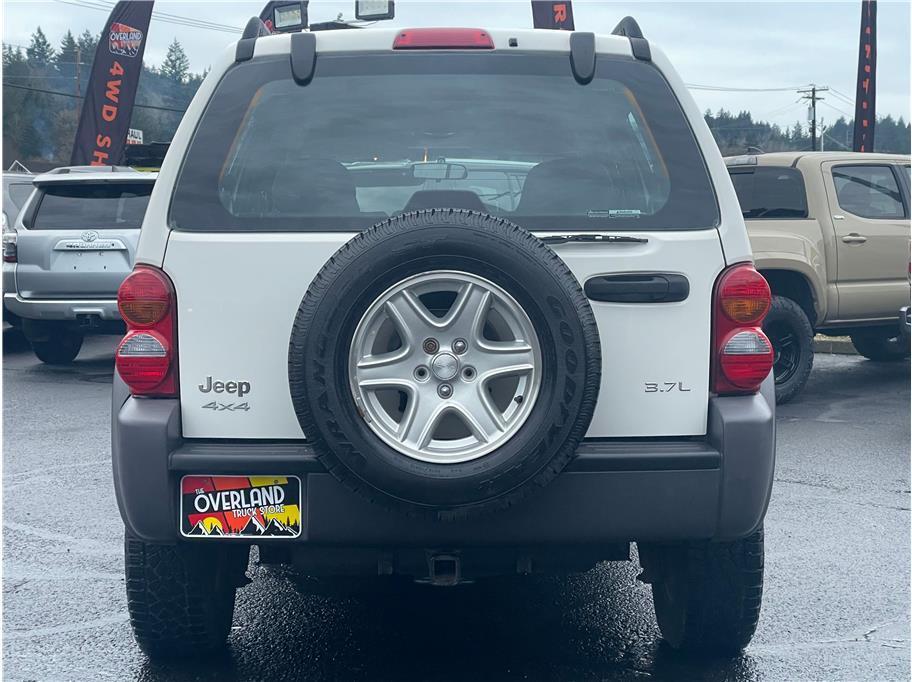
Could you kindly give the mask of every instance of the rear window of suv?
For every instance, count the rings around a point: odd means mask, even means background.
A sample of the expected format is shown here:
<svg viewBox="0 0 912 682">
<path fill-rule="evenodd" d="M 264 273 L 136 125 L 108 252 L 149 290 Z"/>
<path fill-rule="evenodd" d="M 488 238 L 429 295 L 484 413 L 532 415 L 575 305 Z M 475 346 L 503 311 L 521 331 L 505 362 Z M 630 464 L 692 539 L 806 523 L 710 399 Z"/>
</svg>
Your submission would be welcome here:
<svg viewBox="0 0 912 682">
<path fill-rule="evenodd" d="M 760 166 L 747 168 L 734 167 L 729 169 L 734 187 L 745 219 L 799 219 L 808 217 L 806 190 L 801 172 L 793 168 L 767 167 Z"/>
<path fill-rule="evenodd" d="M 101 184 L 85 183 L 51 184 L 42 186 L 37 205 L 26 223 L 26 227 L 34 229 L 140 229 L 153 187 L 153 183 L 107 183 Z"/>
<path fill-rule="evenodd" d="M 8 189 L 9 197 L 16 210 L 19 211 L 25 204 L 33 189 L 32 183 L 10 183 Z"/>
<path fill-rule="evenodd" d="M 574 80 L 567 55 L 396 53 L 361 55 L 319 55 L 314 79 L 305 87 L 294 83 L 287 57 L 236 64 L 223 78 L 202 117 L 188 151 L 172 199 L 170 219 L 174 229 L 219 231 L 362 230 L 387 217 L 418 208 L 441 207 L 471 208 L 511 219 L 528 229 L 639 230 L 712 228 L 719 222 L 716 199 L 699 147 L 673 92 L 654 65 L 628 59 L 599 56 L 595 80 L 583 87 Z"/>
</svg>

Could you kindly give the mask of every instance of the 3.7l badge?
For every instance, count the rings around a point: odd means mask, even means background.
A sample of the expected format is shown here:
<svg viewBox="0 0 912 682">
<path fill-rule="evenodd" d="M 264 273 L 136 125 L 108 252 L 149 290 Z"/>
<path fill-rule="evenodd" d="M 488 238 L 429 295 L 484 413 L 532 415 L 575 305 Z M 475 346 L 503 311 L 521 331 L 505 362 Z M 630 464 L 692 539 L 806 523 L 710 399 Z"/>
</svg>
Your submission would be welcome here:
<svg viewBox="0 0 912 682">
<path fill-rule="evenodd" d="M 679 381 L 675 382 L 645 382 L 645 393 L 691 392 L 691 389 L 685 387 L 683 381 Z"/>
</svg>

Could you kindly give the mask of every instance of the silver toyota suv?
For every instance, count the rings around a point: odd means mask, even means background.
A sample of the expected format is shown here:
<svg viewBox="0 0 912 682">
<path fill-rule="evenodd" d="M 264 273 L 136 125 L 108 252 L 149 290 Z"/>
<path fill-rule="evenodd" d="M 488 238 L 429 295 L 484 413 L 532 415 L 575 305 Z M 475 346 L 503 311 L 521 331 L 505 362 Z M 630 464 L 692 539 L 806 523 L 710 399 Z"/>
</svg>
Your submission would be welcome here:
<svg viewBox="0 0 912 682">
<path fill-rule="evenodd" d="M 92 333 L 123 334 L 124 326 L 117 308 L 116 296 L 119 285 L 132 268 L 141 225 L 156 177 L 154 173 L 139 172 L 126 167 L 65 167 L 34 177 L 34 189 L 17 218 L 12 232 L 4 235 L 4 307 L 8 318 L 19 325 L 39 359 L 48 364 L 68 364 L 78 355 L 85 335 Z"/>
<path fill-rule="evenodd" d="M 770 303 L 769 286 L 753 267 L 746 229 L 729 175 L 700 111 L 666 57 L 626 18 L 611 35 L 537 30 L 421 29 L 308 32 L 270 36 L 255 18 L 239 42 L 214 63 L 175 134 L 149 203 L 134 269 L 118 293 L 128 332 L 116 351 L 112 435 L 115 489 L 126 530 L 126 590 L 135 639 L 150 656 L 197 655 L 224 646 L 253 544 L 261 564 L 288 566 L 318 582 L 349 575 L 451 586 L 491 576 L 587 570 L 599 561 L 628 561 L 635 541 L 663 636 L 678 649 L 734 653 L 748 644 L 759 618 L 763 573 L 763 522 L 772 486 L 775 449 L 773 351 L 760 326 Z"/>
</svg>

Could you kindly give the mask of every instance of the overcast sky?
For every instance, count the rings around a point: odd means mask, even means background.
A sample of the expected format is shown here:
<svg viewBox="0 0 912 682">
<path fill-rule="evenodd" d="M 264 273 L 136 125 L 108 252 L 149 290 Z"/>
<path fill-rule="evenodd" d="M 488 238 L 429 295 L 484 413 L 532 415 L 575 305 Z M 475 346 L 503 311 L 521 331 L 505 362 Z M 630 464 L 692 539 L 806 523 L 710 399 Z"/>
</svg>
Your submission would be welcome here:
<svg viewBox="0 0 912 682">
<path fill-rule="evenodd" d="M 833 121 L 843 114 L 852 117 L 861 2 L 745 2 L 587 2 L 573 1 L 576 29 L 609 33 L 621 17 L 629 13 L 638 20 L 647 38 L 663 48 L 687 83 L 740 88 L 785 88 L 813 83 L 835 87 L 817 111 L 824 121 Z M 878 2 L 878 113 L 910 118 L 910 2 Z M 33 30 L 40 25 L 55 46 L 68 28 L 76 34 L 86 29 L 100 32 L 107 12 L 87 6 L 114 5 L 113 0 L 3 0 L 3 41 L 26 46 Z M 396 0 L 397 18 L 380 26 L 457 25 L 487 27 L 531 27 L 531 13 L 529 0 L 474 2 L 455 0 Z M 207 30 L 153 19 L 145 56 L 147 63 L 160 64 L 170 41 L 176 37 L 184 46 L 194 71 L 200 71 L 211 63 L 213 54 L 238 37 L 229 30 Z M 807 119 L 806 105 L 798 103 L 795 92 L 714 92 L 692 91 L 702 109 L 750 110 L 756 118 L 786 125 Z M 157 0 L 155 10 L 179 17 L 190 17 L 240 29 L 249 17 L 258 14 L 265 2 L 201 0 L 192 1 Z M 310 22 L 330 20 L 340 13 L 353 18 L 354 0 L 343 2 L 311 0 Z"/>
</svg>

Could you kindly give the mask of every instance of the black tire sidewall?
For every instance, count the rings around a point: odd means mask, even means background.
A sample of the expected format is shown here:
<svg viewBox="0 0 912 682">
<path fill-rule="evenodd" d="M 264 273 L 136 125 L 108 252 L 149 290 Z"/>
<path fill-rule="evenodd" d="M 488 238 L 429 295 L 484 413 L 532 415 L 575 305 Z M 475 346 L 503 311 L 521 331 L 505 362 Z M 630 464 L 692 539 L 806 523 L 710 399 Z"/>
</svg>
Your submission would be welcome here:
<svg viewBox="0 0 912 682">
<path fill-rule="evenodd" d="M 54 365 L 71 363 L 78 356 L 85 337 L 79 332 L 67 329 L 61 329 L 47 340 L 35 341 L 31 342 L 32 348 L 38 358 L 44 363 Z"/>
<path fill-rule="evenodd" d="M 798 366 L 792 376 L 783 383 L 777 383 L 775 387 L 777 403 L 781 404 L 790 401 L 799 394 L 806 384 L 812 369 L 814 357 L 813 341 L 814 331 L 807 316 L 799 304 L 791 299 L 781 296 L 773 296 L 770 309 L 763 323 L 763 327 L 773 344 L 775 350 L 776 341 L 769 331 L 775 323 L 788 325 L 796 336 L 799 352 Z"/>
<path fill-rule="evenodd" d="M 909 357 L 909 347 L 897 330 L 889 329 L 870 329 L 851 334 L 852 342 L 859 354 L 873 361 L 880 362 L 897 362 Z"/>
<path fill-rule="evenodd" d="M 568 288 L 566 266 L 545 267 L 548 260 L 528 247 L 530 235 L 510 224 L 479 213 L 430 211 L 381 224 L 383 236 L 367 234 L 324 270 L 331 269 L 321 291 L 308 291 L 292 332 L 289 372 L 292 395 L 301 425 L 332 472 L 355 476 L 354 486 L 371 497 L 400 508 L 436 510 L 484 504 L 519 488 L 551 465 L 562 469 L 562 449 L 570 440 L 573 450 L 591 421 L 600 363 L 592 363 L 591 330 L 585 330 L 586 322 L 595 325 L 586 299 Z M 349 343 L 367 307 L 389 287 L 413 275 L 436 270 L 464 271 L 490 280 L 511 294 L 528 315 L 538 335 L 542 358 L 542 379 L 535 405 L 515 437 L 490 454 L 465 463 L 443 465 L 410 459 L 382 442 L 361 418 L 349 389 L 348 368 Z"/>
<path fill-rule="evenodd" d="M 125 576 L 127 603 L 135 638 L 146 654 L 157 659 L 170 659 L 211 654 L 223 647 L 230 632 L 238 585 L 242 584 L 249 557 L 249 547 L 215 544 L 208 546 L 188 544 L 164 545 L 147 543 L 125 534 Z"/>
</svg>

